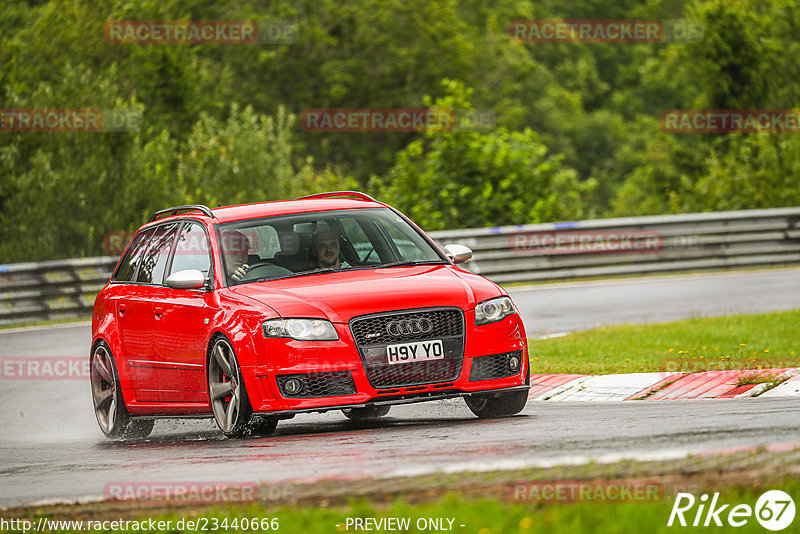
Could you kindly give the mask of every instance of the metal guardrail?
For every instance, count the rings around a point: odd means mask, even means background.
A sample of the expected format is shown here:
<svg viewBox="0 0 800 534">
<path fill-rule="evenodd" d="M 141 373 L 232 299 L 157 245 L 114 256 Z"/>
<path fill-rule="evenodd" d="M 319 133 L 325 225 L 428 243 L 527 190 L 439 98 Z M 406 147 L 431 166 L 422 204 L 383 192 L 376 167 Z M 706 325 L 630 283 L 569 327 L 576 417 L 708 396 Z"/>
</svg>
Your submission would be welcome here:
<svg viewBox="0 0 800 534">
<path fill-rule="evenodd" d="M 431 237 L 441 244 L 460 243 L 473 248 L 474 258 L 463 267 L 500 283 L 524 282 L 764 266 L 800 263 L 800 207 L 771 209 L 608 219 L 430 232 Z M 0 265 L 0 325 L 47 319 L 70 318 L 88 318 L 96 295 L 109 278 L 118 257 L 108 256 L 56 261 Z"/>
<path fill-rule="evenodd" d="M 800 263 L 800 207 L 622 218 L 434 232 L 429 234 L 440 244 L 459 243 L 474 249 L 474 259 L 465 265 L 465 269 L 481 274 L 498 283 L 527 282 L 593 277 L 600 277 L 763 266 Z"/>
<path fill-rule="evenodd" d="M 119 257 L 108 256 L 102 257 L 0 265 L 0 325 L 13 324 L 45 319 L 78 318 L 90 318 L 95 296 L 109 279 Z"/>
</svg>

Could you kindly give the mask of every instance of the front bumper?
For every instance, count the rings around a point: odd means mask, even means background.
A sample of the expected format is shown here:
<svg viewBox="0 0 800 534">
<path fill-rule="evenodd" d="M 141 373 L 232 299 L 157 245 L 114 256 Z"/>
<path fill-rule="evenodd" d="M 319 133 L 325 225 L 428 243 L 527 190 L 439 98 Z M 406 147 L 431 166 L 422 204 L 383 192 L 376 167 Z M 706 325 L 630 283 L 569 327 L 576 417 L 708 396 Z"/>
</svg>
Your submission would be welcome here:
<svg viewBox="0 0 800 534">
<path fill-rule="evenodd" d="M 255 414 L 280 417 L 305 412 L 320 412 L 377 405 L 404 404 L 468 396 L 481 393 L 527 390 L 528 360 L 527 342 L 523 326 L 516 314 L 489 325 L 474 326 L 474 317 L 470 311 L 465 316 L 463 360 L 456 377 L 449 380 L 424 383 L 407 383 L 399 386 L 375 387 L 368 377 L 362 356 L 347 324 L 335 324 L 340 339 L 335 341 L 298 341 L 272 338 L 263 340 L 263 357 L 256 354 L 253 360 L 269 362 L 259 365 L 242 365 L 242 372 L 249 399 Z M 314 396 L 288 396 L 284 388 L 286 376 L 336 376 L 336 395 L 326 395 L 324 387 Z M 487 366 L 476 364 L 476 358 L 504 356 L 512 353 L 519 356 L 519 370 L 513 374 L 487 373 Z M 342 387 L 351 379 L 352 388 Z"/>
<path fill-rule="evenodd" d="M 299 413 L 323 413 L 328 411 L 376 406 L 388 406 L 402 404 L 408 404 L 479 395 L 529 390 L 529 385 L 518 386 L 474 392 L 468 392 L 452 390 L 433 391 L 424 393 L 415 393 L 404 395 L 399 395 L 394 397 L 376 398 L 365 403 L 328 406 L 315 408 L 296 409 L 279 412 L 272 411 L 268 412 L 253 412 L 257 415 L 276 417 L 280 418 L 292 416 Z"/>
</svg>

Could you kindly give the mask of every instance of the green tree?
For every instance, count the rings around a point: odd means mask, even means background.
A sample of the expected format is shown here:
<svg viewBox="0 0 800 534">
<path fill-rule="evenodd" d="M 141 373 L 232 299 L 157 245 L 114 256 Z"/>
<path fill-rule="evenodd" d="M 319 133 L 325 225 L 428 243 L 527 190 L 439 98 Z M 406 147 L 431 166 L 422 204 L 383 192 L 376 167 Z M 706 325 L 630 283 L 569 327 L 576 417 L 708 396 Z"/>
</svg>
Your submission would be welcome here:
<svg viewBox="0 0 800 534">
<path fill-rule="evenodd" d="M 731 141 L 732 149 L 719 156 L 712 154 L 707 174 L 699 179 L 688 198 L 692 201 L 689 205 L 692 211 L 709 210 L 729 210 L 792 206 L 800 206 L 800 138 L 795 134 L 762 134 L 738 135 Z"/>
<path fill-rule="evenodd" d="M 413 141 L 398 154 L 396 162 L 384 179 L 376 179 L 376 186 L 382 198 L 390 200 L 428 230 L 513 224 L 580 218 L 590 215 L 590 195 L 595 185 L 593 181 L 579 182 L 576 171 L 562 166 L 560 156 L 550 155 L 533 131 L 510 132 L 503 128 L 485 133 L 456 128 L 452 131 L 428 131 L 423 139 Z M 434 100 L 426 99 L 426 105 L 439 109 L 470 109 L 469 93 L 459 81 L 444 81 L 450 96 Z"/>
<path fill-rule="evenodd" d="M 276 117 L 256 115 L 251 108 L 240 109 L 234 104 L 228 118 L 223 122 L 204 114 L 183 143 L 173 139 L 166 128 L 157 133 L 146 129 L 132 133 L 107 133 L 15 134 L 15 141 L 0 148 L 0 163 L 14 180 L 4 181 L 2 190 L 13 209 L 0 213 L 0 256 L 5 262 L 103 254 L 103 239 L 107 232 L 134 230 L 157 210 L 170 205 L 202 202 L 215 207 L 217 201 L 228 204 L 280 199 L 307 193 L 306 187 L 353 185 L 330 171 L 314 172 L 312 159 L 306 159 L 298 170 L 292 165 L 292 127 L 296 117 L 281 110 Z M 31 135 L 39 137 L 38 145 L 22 163 L 18 157 Z"/>
</svg>

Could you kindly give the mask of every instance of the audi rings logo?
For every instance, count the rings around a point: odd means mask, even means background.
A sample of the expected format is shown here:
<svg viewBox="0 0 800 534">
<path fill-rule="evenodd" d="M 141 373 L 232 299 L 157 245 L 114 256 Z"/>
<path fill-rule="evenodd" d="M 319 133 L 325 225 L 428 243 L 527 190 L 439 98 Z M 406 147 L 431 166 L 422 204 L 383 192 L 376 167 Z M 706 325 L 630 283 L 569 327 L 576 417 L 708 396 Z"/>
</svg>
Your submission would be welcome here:
<svg viewBox="0 0 800 534">
<path fill-rule="evenodd" d="M 399 337 L 411 335 L 430 334 L 433 330 L 434 326 L 431 320 L 424 318 L 419 319 L 415 319 L 391 321 L 387 324 L 386 328 L 388 334 L 395 337 Z"/>
</svg>

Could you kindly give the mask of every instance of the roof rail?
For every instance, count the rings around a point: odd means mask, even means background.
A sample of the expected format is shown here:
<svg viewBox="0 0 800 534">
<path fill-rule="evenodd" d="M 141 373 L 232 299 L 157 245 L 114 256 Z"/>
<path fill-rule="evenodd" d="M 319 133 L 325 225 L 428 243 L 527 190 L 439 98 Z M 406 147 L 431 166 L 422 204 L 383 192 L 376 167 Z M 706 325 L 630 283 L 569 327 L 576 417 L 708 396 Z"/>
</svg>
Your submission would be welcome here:
<svg viewBox="0 0 800 534">
<path fill-rule="evenodd" d="M 215 218 L 215 217 L 211 209 L 204 205 L 197 204 L 195 205 L 184 205 L 172 207 L 164 209 L 158 211 L 152 216 L 148 222 L 151 222 L 155 220 L 160 216 L 166 213 L 173 215 L 177 214 L 179 211 L 192 210 L 198 210 L 208 217 Z"/>
<path fill-rule="evenodd" d="M 296 198 L 295 200 L 306 199 L 332 198 L 333 197 L 354 197 L 366 201 L 378 202 L 377 200 L 367 194 L 357 191 L 335 191 L 331 192 L 327 192 L 309 195 Z"/>
</svg>

